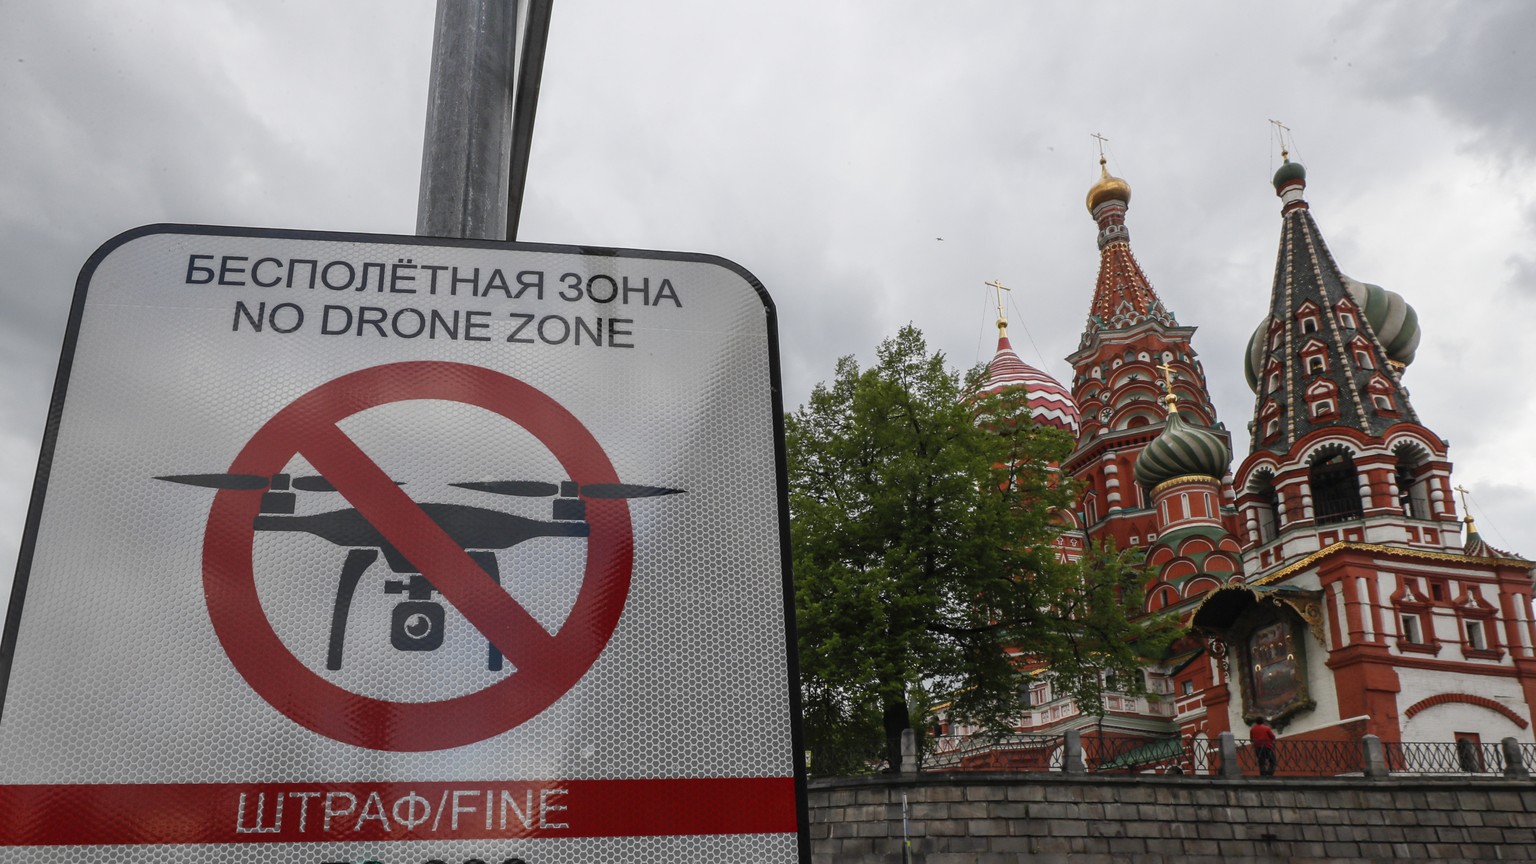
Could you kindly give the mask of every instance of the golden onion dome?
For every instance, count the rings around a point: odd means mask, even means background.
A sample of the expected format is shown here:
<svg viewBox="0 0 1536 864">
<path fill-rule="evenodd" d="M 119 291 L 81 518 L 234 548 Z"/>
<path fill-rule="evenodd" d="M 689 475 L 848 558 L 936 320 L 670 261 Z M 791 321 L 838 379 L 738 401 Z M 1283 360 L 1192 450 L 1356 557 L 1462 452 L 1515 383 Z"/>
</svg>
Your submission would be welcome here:
<svg viewBox="0 0 1536 864">
<path fill-rule="evenodd" d="M 1110 175 L 1107 170 L 1105 158 L 1101 157 L 1100 161 L 1101 169 L 1101 178 L 1090 189 L 1087 195 L 1087 208 L 1091 213 L 1100 205 L 1108 201 L 1118 201 L 1128 205 L 1131 194 L 1130 185 L 1124 180 Z"/>
</svg>

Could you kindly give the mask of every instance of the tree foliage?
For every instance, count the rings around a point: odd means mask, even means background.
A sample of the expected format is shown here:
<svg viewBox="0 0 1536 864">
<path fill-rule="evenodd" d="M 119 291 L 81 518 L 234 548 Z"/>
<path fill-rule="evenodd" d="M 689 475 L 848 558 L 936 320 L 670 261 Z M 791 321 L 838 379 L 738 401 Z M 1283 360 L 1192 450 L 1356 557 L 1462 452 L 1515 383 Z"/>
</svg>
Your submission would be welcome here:
<svg viewBox="0 0 1536 864">
<path fill-rule="evenodd" d="M 816 774 L 856 771 L 884 752 L 892 768 L 900 765 L 899 731 L 921 722 L 935 699 L 949 701 L 951 715 L 991 729 L 1007 729 L 1020 712 L 1027 671 L 1005 651 L 1012 646 L 1051 669 L 1057 691 L 1071 694 L 1087 712 L 1102 712 L 1102 671 L 1129 673 L 1141 665 L 1136 643 L 1159 635 L 1128 620 L 1141 610 L 1141 577 L 1132 559 L 1109 550 L 1094 550 L 1078 565 L 1061 564 L 1050 544 L 1074 491 L 1054 468 L 1073 446 L 1067 433 L 1033 424 L 1014 397 L 972 398 L 979 370 L 964 383 L 938 353 L 930 353 L 920 332 L 909 325 L 879 347 L 875 367 L 863 371 L 850 356 L 839 360 L 835 372 L 787 422 L 793 554 L 806 732 Z"/>
</svg>

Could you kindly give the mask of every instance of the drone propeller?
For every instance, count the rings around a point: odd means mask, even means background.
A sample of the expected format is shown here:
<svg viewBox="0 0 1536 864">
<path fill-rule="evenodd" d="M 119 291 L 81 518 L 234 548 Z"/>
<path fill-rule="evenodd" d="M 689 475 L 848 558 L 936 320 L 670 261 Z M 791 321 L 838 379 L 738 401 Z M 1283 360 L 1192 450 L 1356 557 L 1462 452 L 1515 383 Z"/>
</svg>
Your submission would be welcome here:
<svg viewBox="0 0 1536 864">
<path fill-rule="evenodd" d="M 322 476 L 316 475 L 293 477 L 290 482 L 293 488 L 302 491 L 325 492 L 332 492 L 337 491 L 336 487 Z"/>
<path fill-rule="evenodd" d="M 596 499 L 613 499 L 654 497 L 684 493 L 681 489 L 625 484 L 590 484 L 581 488 L 580 493 L 584 497 Z"/>
<path fill-rule="evenodd" d="M 561 484 L 547 483 L 535 481 L 487 481 L 449 484 L 455 487 L 501 495 L 525 497 L 549 497 L 561 493 Z M 583 497 L 591 499 L 613 499 L 654 497 L 681 493 L 685 490 L 660 487 L 618 483 L 604 484 L 581 485 L 578 492 L 563 497 Z"/>
<path fill-rule="evenodd" d="M 159 476 L 154 479 L 187 485 L 224 490 L 251 491 L 267 489 L 271 484 L 271 478 L 258 475 L 236 474 L 196 474 L 185 475 Z"/>
<path fill-rule="evenodd" d="M 323 476 L 315 475 L 291 477 L 279 474 L 271 477 L 245 474 L 192 474 L 154 477 L 154 479 L 194 486 L 224 490 L 247 491 L 277 490 L 289 488 L 301 491 L 316 492 L 332 492 L 337 491 L 335 486 Z"/>
<path fill-rule="evenodd" d="M 550 497 L 558 494 L 560 490 L 559 484 L 534 481 L 490 481 L 486 482 L 452 483 L 451 486 L 500 495 L 523 497 Z"/>
</svg>

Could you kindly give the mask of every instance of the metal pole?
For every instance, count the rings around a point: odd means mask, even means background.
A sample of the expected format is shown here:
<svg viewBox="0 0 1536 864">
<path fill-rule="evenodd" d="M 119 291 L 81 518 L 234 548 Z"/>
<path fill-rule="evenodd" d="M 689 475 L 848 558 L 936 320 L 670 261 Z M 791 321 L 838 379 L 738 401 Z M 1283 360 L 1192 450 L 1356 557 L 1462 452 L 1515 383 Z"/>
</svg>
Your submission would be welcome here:
<svg viewBox="0 0 1536 864">
<path fill-rule="evenodd" d="M 902 800 L 903 843 L 902 852 L 902 858 L 903 864 L 911 864 L 912 860 L 912 856 L 910 834 L 910 824 L 908 800 L 907 794 L 903 793 Z"/>
<path fill-rule="evenodd" d="M 526 180 L 537 105 L 539 95 L 553 0 L 528 0 L 514 102 L 512 148 L 507 198 L 506 241 L 516 241 Z"/>
<path fill-rule="evenodd" d="M 516 39 L 517 0 L 438 0 L 416 230 L 417 235 L 502 240 L 507 236 L 506 206 L 511 172 L 514 50 Z"/>
</svg>

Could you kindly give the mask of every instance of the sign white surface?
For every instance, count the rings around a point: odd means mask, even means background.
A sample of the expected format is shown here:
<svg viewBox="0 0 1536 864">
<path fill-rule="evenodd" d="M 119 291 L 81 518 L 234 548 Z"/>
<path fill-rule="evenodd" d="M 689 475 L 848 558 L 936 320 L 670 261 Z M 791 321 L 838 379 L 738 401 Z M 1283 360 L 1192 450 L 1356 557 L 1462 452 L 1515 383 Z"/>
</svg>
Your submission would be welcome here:
<svg viewBox="0 0 1536 864">
<path fill-rule="evenodd" d="M 771 304 L 757 282 L 734 264 L 705 256 L 371 236 L 165 226 L 134 230 L 103 246 L 82 273 L 3 649 L 10 665 L 0 722 L 0 843 L 34 861 L 80 860 L 81 848 L 112 844 L 115 861 L 203 861 L 214 846 L 249 861 L 796 862 L 806 850 L 787 632 L 781 425 Z"/>
</svg>

